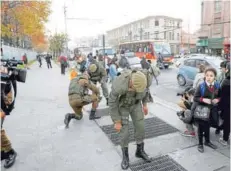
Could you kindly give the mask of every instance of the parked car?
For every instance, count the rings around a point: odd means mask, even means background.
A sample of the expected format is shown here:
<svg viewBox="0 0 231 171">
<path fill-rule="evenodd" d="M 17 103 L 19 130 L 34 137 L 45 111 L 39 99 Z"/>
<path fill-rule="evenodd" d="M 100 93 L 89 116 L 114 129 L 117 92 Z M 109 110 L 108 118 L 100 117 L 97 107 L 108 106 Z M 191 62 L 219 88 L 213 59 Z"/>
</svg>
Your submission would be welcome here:
<svg viewBox="0 0 231 171">
<path fill-rule="evenodd" d="M 223 60 L 219 58 L 215 57 L 205 56 L 197 56 L 195 57 L 188 58 L 183 60 L 181 66 L 180 64 L 179 70 L 177 74 L 177 80 L 179 85 L 182 86 L 188 85 L 192 85 L 196 75 L 197 74 L 199 70 L 198 68 L 201 63 L 207 67 L 214 67 L 217 71 L 219 75 L 220 71 L 220 64 Z"/>
<path fill-rule="evenodd" d="M 175 62 L 176 67 L 179 67 L 181 65 L 182 61 L 183 61 L 187 58 L 198 57 L 204 57 L 209 55 L 206 54 L 190 54 L 183 56 L 177 59 Z"/>
<path fill-rule="evenodd" d="M 130 52 L 131 53 L 125 53 L 125 58 L 128 60 L 129 66 L 131 69 L 138 68 L 142 68 L 141 63 L 140 64 L 141 60 L 138 56 L 137 58 L 134 53 Z M 118 72 L 121 72 L 125 69 L 120 67 L 119 67 L 118 70 Z"/>
</svg>

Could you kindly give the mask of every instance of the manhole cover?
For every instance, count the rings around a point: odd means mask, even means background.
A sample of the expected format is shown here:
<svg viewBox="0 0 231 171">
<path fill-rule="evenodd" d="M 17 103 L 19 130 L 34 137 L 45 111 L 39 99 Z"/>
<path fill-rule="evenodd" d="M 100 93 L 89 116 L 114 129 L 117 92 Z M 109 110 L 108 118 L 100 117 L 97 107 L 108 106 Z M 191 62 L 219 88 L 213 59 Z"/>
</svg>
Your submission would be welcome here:
<svg viewBox="0 0 231 171">
<path fill-rule="evenodd" d="M 109 116 L 109 108 L 100 108 L 102 109 L 97 109 L 96 112 L 96 116 L 102 116 L 100 117 L 105 116 Z M 87 110 L 88 113 L 90 113 L 90 110 Z"/>
<path fill-rule="evenodd" d="M 160 119 L 156 117 L 151 118 L 145 119 L 145 138 L 151 138 L 171 133 L 177 132 L 178 130 Z M 119 145 L 120 141 L 120 139 L 119 134 L 115 131 L 114 126 L 115 125 L 105 125 L 107 126 L 102 126 L 101 128 L 106 135 L 107 135 L 114 145 Z M 134 130 L 132 122 L 130 120 L 129 125 L 129 142 L 135 141 L 134 136 Z"/>
<path fill-rule="evenodd" d="M 144 160 L 133 163 L 130 163 L 130 169 L 133 171 L 188 171 L 185 169 L 171 158 L 167 155 L 164 156 L 156 157 L 157 158 L 152 158 L 152 162 L 148 163 L 143 161 Z"/>
</svg>

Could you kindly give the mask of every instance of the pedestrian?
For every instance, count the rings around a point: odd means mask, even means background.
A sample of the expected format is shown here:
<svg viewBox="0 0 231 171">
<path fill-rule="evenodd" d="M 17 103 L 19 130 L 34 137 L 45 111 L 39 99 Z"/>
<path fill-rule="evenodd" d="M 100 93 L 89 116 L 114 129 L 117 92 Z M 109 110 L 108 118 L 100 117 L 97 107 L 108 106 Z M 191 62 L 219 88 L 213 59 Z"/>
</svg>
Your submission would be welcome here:
<svg viewBox="0 0 231 171">
<path fill-rule="evenodd" d="M 124 54 L 121 54 L 121 57 L 119 61 L 119 67 L 122 68 L 130 68 L 130 65 L 127 58 L 126 58 Z"/>
<path fill-rule="evenodd" d="M 150 67 L 150 65 L 147 61 L 145 57 L 142 57 L 141 61 L 140 61 L 142 68 L 143 69 L 147 69 L 147 71 Z"/>
<path fill-rule="evenodd" d="M 225 78 L 222 83 L 221 86 L 221 100 L 219 106 L 220 106 L 221 114 L 222 117 L 224 121 L 223 124 L 223 137 L 219 139 L 219 142 L 225 146 L 229 143 L 228 142 L 230 131 L 230 63 L 227 63 L 227 65 L 226 69 L 227 69 L 226 73 Z"/>
<path fill-rule="evenodd" d="M 98 81 L 101 85 L 102 91 L 103 89 L 103 94 L 106 100 L 106 104 L 108 105 L 108 95 L 107 80 L 107 76 L 106 71 L 100 64 L 96 63 L 97 64 L 92 64 L 90 65 L 88 70 L 89 78 L 95 85 L 96 85 Z"/>
<path fill-rule="evenodd" d="M 26 69 L 29 69 L 28 65 L 28 61 L 27 54 L 25 52 L 22 58 L 23 63 L 24 61 L 24 65 Z"/>
<path fill-rule="evenodd" d="M 65 75 L 65 69 L 67 66 L 67 61 L 66 57 L 62 56 L 60 58 L 61 72 L 62 75 Z"/>
<path fill-rule="evenodd" d="M 69 113 L 65 115 L 65 116 L 64 122 L 67 129 L 71 120 L 72 119 L 81 120 L 83 116 L 82 110 L 83 106 L 87 105 L 92 103 L 92 107 L 89 119 L 91 120 L 93 119 L 97 119 L 101 118 L 95 115 L 98 104 L 101 99 L 100 97 L 100 93 L 97 87 L 89 81 L 88 76 L 85 74 L 76 77 L 72 79 L 69 86 L 69 90 L 68 94 L 69 98 L 69 103 L 72 108 L 74 111 L 74 113 Z M 89 89 L 90 90 L 94 93 L 92 95 L 88 94 Z"/>
<path fill-rule="evenodd" d="M 160 52 L 158 54 L 157 62 L 161 67 L 162 68 L 164 69 L 165 67 L 164 66 L 164 62 L 163 64 L 164 59 Z"/>
<path fill-rule="evenodd" d="M 98 62 L 104 69 L 105 67 L 105 63 L 104 58 L 102 54 L 99 54 L 98 58 Z"/>
<path fill-rule="evenodd" d="M 229 70 L 226 69 L 226 65 L 230 62 L 224 61 L 223 60 L 220 64 L 220 67 L 221 71 L 217 78 L 217 80 L 220 84 L 221 87 L 222 83 L 226 78 L 226 72 Z M 215 130 L 215 134 L 218 135 L 219 135 L 221 130 L 222 130 L 224 125 L 223 124 L 221 125 Z"/>
<path fill-rule="evenodd" d="M 48 54 L 46 56 L 46 60 L 48 69 L 51 68 L 52 68 L 51 61 L 52 56 Z"/>
<path fill-rule="evenodd" d="M 199 64 L 199 72 L 197 73 L 193 82 L 193 88 L 196 89 L 203 81 L 204 83 L 205 76 L 204 72 L 206 68 L 205 67 L 202 63 L 200 66 Z"/>
<path fill-rule="evenodd" d="M 132 70 L 127 70 L 117 77 L 115 79 L 112 85 L 112 88 L 109 97 L 109 109 L 114 126 L 117 132 L 119 132 L 121 139 L 120 145 L 122 150 L 122 156 L 123 156 L 121 165 L 122 169 L 128 169 L 129 165 L 129 155 L 128 151 L 129 137 L 129 115 L 131 116 L 135 131 L 135 137 L 137 146 L 136 153 L 135 152 L 136 157 L 141 158 L 147 162 L 151 162 L 149 157 L 144 150 L 144 139 L 145 135 L 144 124 L 144 115 L 148 115 L 147 98 L 146 88 L 149 86 L 146 76 L 140 71 Z"/>
<path fill-rule="evenodd" d="M 217 146 L 211 143 L 210 140 L 210 128 L 215 121 L 213 120 L 217 119 L 218 115 L 218 110 L 217 106 L 219 102 L 220 96 L 220 88 L 219 83 L 215 81 L 217 74 L 216 70 L 213 68 L 207 68 L 205 71 L 205 81 L 198 86 L 194 95 L 194 100 L 195 104 L 193 104 L 192 111 L 194 114 L 194 121 L 197 123 L 198 127 L 198 136 L 199 142 L 198 147 L 198 151 L 202 153 L 204 152 L 203 141 L 203 136 L 205 137 L 205 141 L 204 145 L 205 145 L 212 148 L 212 149 L 216 149 L 218 147 Z"/>
<path fill-rule="evenodd" d="M 41 69 L 42 64 L 42 60 L 40 55 L 38 53 L 37 58 L 38 63 L 39 61 L 39 66 Z"/>
<path fill-rule="evenodd" d="M 219 75 L 218 74 L 218 78 L 217 81 L 221 84 L 224 79 L 226 79 L 226 75 L 225 77 L 227 71 L 226 66 L 228 62 L 227 61 L 223 61 L 220 63 L 220 67 L 221 71 Z"/>
<path fill-rule="evenodd" d="M 112 60 L 110 65 L 109 68 L 110 81 L 113 82 L 113 81 L 116 77 L 118 73 L 117 69 L 118 67 L 118 65 L 117 65 L 115 60 Z"/>
</svg>

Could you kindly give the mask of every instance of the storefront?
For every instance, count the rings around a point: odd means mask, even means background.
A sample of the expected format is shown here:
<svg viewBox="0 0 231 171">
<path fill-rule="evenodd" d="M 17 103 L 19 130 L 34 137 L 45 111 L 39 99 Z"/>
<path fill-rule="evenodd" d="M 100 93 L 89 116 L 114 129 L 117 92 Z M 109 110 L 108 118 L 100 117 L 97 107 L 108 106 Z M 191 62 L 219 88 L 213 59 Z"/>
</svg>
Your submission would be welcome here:
<svg viewBox="0 0 231 171">
<path fill-rule="evenodd" d="M 201 40 L 198 40 L 196 44 L 196 48 L 198 53 L 204 53 L 202 54 L 207 53 L 208 53 L 208 38 L 198 38 Z"/>
<path fill-rule="evenodd" d="M 209 38 L 208 41 L 208 48 L 209 48 L 212 55 L 221 56 L 222 56 L 222 55 L 223 46 L 224 38 Z"/>
</svg>

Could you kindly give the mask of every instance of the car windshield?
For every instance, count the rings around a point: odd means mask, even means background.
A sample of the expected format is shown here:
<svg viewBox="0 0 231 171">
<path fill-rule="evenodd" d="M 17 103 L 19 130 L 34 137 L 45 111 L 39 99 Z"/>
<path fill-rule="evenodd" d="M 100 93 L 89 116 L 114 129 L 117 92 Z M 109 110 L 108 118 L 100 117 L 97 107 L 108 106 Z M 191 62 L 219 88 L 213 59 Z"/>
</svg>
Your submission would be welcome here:
<svg viewBox="0 0 231 171">
<path fill-rule="evenodd" d="M 163 55 L 167 55 L 171 54 L 171 49 L 169 44 L 167 43 L 153 43 L 154 51 L 155 49 L 156 54 L 161 53 Z"/>
<path fill-rule="evenodd" d="M 128 58 L 129 64 L 132 65 L 140 64 L 140 58 L 136 57 L 132 57 L 134 58 Z"/>
</svg>

